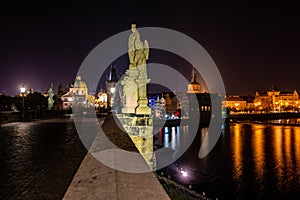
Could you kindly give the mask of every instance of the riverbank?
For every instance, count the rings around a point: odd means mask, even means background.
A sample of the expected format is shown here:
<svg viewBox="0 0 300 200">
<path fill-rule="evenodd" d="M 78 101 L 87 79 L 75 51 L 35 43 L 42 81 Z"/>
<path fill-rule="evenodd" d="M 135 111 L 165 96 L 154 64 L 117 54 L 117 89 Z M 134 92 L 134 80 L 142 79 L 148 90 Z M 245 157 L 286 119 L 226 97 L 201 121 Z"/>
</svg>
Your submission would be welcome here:
<svg viewBox="0 0 300 200">
<path fill-rule="evenodd" d="M 210 198 L 206 197 L 186 188 L 172 180 L 168 179 L 165 177 L 157 175 L 157 178 L 167 193 L 172 200 L 183 200 L 181 199 L 188 200 L 210 200 Z"/>
<path fill-rule="evenodd" d="M 282 122 L 266 121 L 238 121 L 234 122 L 230 122 L 229 124 L 261 124 L 266 125 L 281 126 L 295 126 L 300 127 L 300 123 L 292 123 Z"/>
</svg>

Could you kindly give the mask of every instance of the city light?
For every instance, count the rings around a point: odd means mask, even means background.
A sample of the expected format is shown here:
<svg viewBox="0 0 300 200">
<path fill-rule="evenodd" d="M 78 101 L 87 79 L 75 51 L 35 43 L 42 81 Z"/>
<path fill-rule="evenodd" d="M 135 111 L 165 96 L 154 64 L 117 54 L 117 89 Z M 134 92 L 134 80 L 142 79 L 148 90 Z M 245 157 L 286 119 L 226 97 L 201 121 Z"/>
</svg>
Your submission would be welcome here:
<svg viewBox="0 0 300 200">
<path fill-rule="evenodd" d="M 113 93 L 115 92 L 115 88 L 114 87 L 110 89 L 110 92 Z"/>
<path fill-rule="evenodd" d="M 20 89 L 20 93 L 23 94 L 26 92 L 26 89 L 23 84 Z"/>
<path fill-rule="evenodd" d="M 187 177 L 188 175 L 189 174 L 185 171 L 181 170 L 180 173 L 181 173 L 183 177 Z"/>
</svg>

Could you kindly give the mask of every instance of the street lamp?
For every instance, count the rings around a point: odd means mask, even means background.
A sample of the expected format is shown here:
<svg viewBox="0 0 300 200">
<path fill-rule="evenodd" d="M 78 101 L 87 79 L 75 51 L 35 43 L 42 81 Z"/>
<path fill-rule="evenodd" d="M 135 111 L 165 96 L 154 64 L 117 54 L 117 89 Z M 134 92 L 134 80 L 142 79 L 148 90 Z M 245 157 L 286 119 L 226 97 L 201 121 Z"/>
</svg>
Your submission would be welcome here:
<svg viewBox="0 0 300 200">
<path fill-rule="evenodd" d="M 24 106 L 25 108 L 24 100 L 26 89 L 23 84 L 22 87 L 20 89 L 20 94 L 22 98 L 22 105 L 21 116 L 23 122 L 24 120 Z"/>
<path fill-rule="evenodd" d="M 24 97 L 26 90 L 26 89 L 23 84 L 21 88 L 20 87 L 20 91 L 22 98 L 22 105 L 24 109 Z"/>
</svg>

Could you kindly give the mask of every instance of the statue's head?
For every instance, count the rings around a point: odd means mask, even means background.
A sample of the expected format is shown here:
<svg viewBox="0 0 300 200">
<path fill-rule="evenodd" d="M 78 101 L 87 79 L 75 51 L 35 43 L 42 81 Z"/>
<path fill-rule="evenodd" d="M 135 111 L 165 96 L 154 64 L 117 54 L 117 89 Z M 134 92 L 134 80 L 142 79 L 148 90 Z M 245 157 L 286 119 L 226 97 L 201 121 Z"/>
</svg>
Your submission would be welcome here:
<svg viewBox="0 0 300 200">
<path fill-rule="evenodd" d="M 134 33 L 136 30 L 136 24 L 132 24 L 131 27 L 132 32 Z"/>
</svg>

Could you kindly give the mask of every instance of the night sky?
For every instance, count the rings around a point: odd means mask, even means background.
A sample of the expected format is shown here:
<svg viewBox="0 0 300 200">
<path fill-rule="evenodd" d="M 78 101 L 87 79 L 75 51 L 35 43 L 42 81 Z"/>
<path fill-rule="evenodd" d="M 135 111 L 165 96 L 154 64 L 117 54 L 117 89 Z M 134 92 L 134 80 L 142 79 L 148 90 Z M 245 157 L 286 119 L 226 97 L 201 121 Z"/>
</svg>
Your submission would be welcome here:
<svg viewBox="0 0 300 200">
<path fill-rule="evenodd" d="M 138 27 L 162 27 L 177 30 L 193 38 L 206 49 L 218 67 L 222 75 L 227 93 L 231 95 L 238 94 L 242 95 L 253 94 L 256 90 L 265 91 L 274 83 L 280 90 L 289 90 L 300 89 L 300 14 L 296 5 L 269 4 L 229 5 L 210 5 L 160 4 L 152 4 L 150 0 L 142 4 L 138 2 L 127 5 L 118 4 L 114 5 L 103 4 L 91 5 L 75 4 L 23 5 L 18 4 L 10 5 L 1 5 L 0 10 L 0 64 L 1 68 L 0 77 L 0 91 L 10 95 L 16 95 L 21 84 L 25 84 L 26 88 L 32 87 L 37 91 L 42 91 L 54 83 L 55 91 L 59 83 L 65 85 L 72 82 L 83 60 L 92 49 L 110 36 L 129 29 L 132 23 L 136 23 Z M 172 61 L 165 61 L 172 66 Z"/>
</svg>

